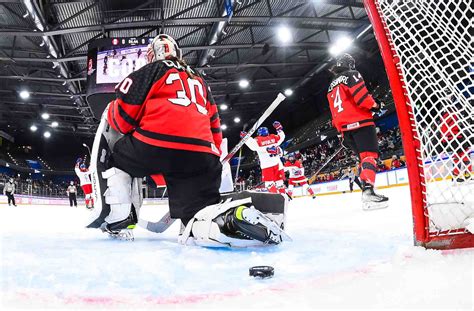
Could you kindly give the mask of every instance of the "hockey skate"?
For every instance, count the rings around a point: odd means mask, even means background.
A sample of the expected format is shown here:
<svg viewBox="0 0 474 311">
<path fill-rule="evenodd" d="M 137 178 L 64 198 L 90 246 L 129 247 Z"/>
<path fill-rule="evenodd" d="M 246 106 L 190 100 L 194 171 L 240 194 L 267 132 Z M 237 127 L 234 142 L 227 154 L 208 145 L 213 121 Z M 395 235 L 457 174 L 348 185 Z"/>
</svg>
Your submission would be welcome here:
<svg viewBox="0 0 474 311">
<path fill-rule="evenodd" d="M 388 198 L 382 195 L 378 194 L 377 195 L 374 191 L 373 186 L 366 186 L 363 191 L 362 194 L 362 209 L 366 211 L 387 208 L 388 206 Z"/>
<path fill-rule="evenodd" d="M 221 228 L 229 235 L 237 235 L 238 237 L 251 240 L 251 239 L 260 241 L 266 244 L 278 244 L 284 241 L 291 241 L 291 238 L 274 222 L 252 206 L 242 205 L 230 210 L 223 216 L 223 220 L 220 224 Z"/>
<path fill-rule="evenodd" d="M 105 221 L 99 228 L 104 232 L 108 233 L 110 238 L 116 239 L 130 241 L 134 240 L 133 230 L 138 222 L 134 207 L 127 218 L 121 221 L 114 223 L 109 224 Z"/>
</svg>

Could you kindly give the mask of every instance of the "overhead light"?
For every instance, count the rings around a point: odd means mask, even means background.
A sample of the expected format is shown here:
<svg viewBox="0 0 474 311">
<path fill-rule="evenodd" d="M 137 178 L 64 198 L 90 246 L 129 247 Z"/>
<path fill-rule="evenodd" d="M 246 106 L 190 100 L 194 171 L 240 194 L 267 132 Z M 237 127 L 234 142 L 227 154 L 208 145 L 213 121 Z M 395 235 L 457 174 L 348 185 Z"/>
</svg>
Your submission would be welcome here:
<svg viewBox="0 0 474 311">
<path fill-rule="evenodd" d="M 51 127 L 55 128 L 58 127 L 59 123 L 55 121 L 54 120 L 51 124 Z"/>
<path fill-rule="evenodd" d="M 242 120 L 238 117 L 235 117 L 234 120 L 235 123 L 238 123 Z"/>
<path fill-rule="evenodd" d="M 28 99 L 30 96 L 30 92 L 26 90 L 22 90 L 19 94 L 22 99 Z"/>
<path fill-rule="evenodd" d="M 59 78 L 63 77 L 61 75 L 57 75 L 58 79 Z"/>
<path fill-rule="evenodd" d="M 342 53 L 348 49 L 352 45 L 353 41 L 351 38 L 344 36 L 345 37 L 341 37 L 330 47 L 329 52 L 332 56 L 336 56 Z"/>
<path fill-rule="evenodd" d="M 47 138 L 51 137 L 51 133 L 49 131 L 45 131 L 43 134 L 44 137 Z"/>
<path fill-rule="evenodd" d="M 284 92 L 284 94 L 287 96 L 291 96 L 293 94 L 293 90 L 288 88 L 289 89 L 285 89 Z"/>
<path fill-rule="evenodd" d="M 289 28 L 285 26 L 280 26 L 282 27 L 279 27 L 277 32 L 279 40 L 283 43 L 287 43 L 291 41 L 292 41 L 292 36 L 291 32 Z"/>
<path fill-rule="evenodd" d="M 239 86 L 242 88 L 247 88 L 249 85 L 249 81 L 245 79 L 243 79 L 239 81 Z"/>
<path fill-rule="evenodd" d="M 228 105 L 226 104 L 221 104 L 220 107 L 221 110 L 227 110 L 228 109 Z"/>
<path fill-rule="evenodd" d="M 38 130 L 36 129 L 38 129 L 36 125 L 31 125 L 30 128 L 31 131 L 34 132 Z"/>
<path fill-rule="evenodd" d="M 227 129 L 227 125 L 225 124 L 221 124 L 221 128 L 222 130 L 226 130 Z"/>
<path fill-rule="evenodd" d="M 50 115 L 47 113 L 42 113 L 41 116 L 41 118 L 45 120 L 49 119 Z"/>
</svg>

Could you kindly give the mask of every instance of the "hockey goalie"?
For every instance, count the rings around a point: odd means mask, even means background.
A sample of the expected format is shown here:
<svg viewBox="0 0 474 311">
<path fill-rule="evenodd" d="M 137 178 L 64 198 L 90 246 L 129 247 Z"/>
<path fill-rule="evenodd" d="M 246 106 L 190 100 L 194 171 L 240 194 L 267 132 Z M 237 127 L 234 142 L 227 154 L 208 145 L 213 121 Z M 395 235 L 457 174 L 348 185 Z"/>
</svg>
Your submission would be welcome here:
<svg viewBox="0 0 474 311">
<path fill-rule="evenodd" d="M 104 113 L 95 138 L 92 154 L 94 200 L 96 213 L 88 227 L 98 228 L 114 237 L 133 239 L 132 231 L 138 220 L 142 203 L 141 180 L 143 176 L 162 174 L 167 185 L 171 218 L 180 220 L 185 227 L 179 240 L 184 244 L 192 243 L 209 246 L 240 246 L 278 244 L 287 237 L 283 230 L 286 201 L 281 195 L 241 193 L 222 197 L 219 192 L 222 168 L 220 160 L 222 136 L 218 112 L 209 87 L 201 76 L 185 63 L 180 49 L 174 39 L 161 33 L 148 45 L 147 58 L 148 64 L 131 74 L 116 86 L 116 99 L 110 103 Z M 271 220 L 268 215 L 273 215 Z"/>
</svg>

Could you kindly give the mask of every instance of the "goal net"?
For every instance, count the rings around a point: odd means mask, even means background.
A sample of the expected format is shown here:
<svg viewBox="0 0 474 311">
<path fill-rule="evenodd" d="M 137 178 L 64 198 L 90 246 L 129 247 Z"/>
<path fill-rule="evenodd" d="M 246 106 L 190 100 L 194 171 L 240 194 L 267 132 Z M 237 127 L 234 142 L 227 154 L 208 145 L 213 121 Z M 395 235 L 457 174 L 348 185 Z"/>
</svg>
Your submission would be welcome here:
<svg viewBox="0 0 474 311">
<path fill-rule="evenodd" d="M 474 61 L 471 35 L 473 11 L 470 1 L 455 0 L 365 0 L 365 6 L 374 29 L 390 82 L 397 110 L 409 172 L 414 220 L 415 244 L 431 248 L 445 248 L 474 247 L 474 236 L 469 230 L 474 231 L 474 176 L 473 171 L 474 147 L 474 81 Z"/>
</svg>

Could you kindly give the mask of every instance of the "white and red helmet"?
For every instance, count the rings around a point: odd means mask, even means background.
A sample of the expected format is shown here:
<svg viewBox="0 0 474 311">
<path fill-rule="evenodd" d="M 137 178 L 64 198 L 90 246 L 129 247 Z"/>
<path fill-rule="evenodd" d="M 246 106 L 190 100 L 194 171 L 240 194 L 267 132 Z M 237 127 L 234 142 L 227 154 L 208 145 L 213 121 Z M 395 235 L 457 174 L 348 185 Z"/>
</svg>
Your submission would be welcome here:
<svg viewBox="0 0 474 311">
<path fill-rule="evenodd" d="M 182 58 L 182 52 L 175 40 L 171 36 L 164 34 L 160 34 L 154 38 L 152 42 L 148 45 L 147 54 L 147 59 L 148 63 L 155 61 L 163 60 L 168 59 L 174 57 L 180 59 Z"/>
</svg>

